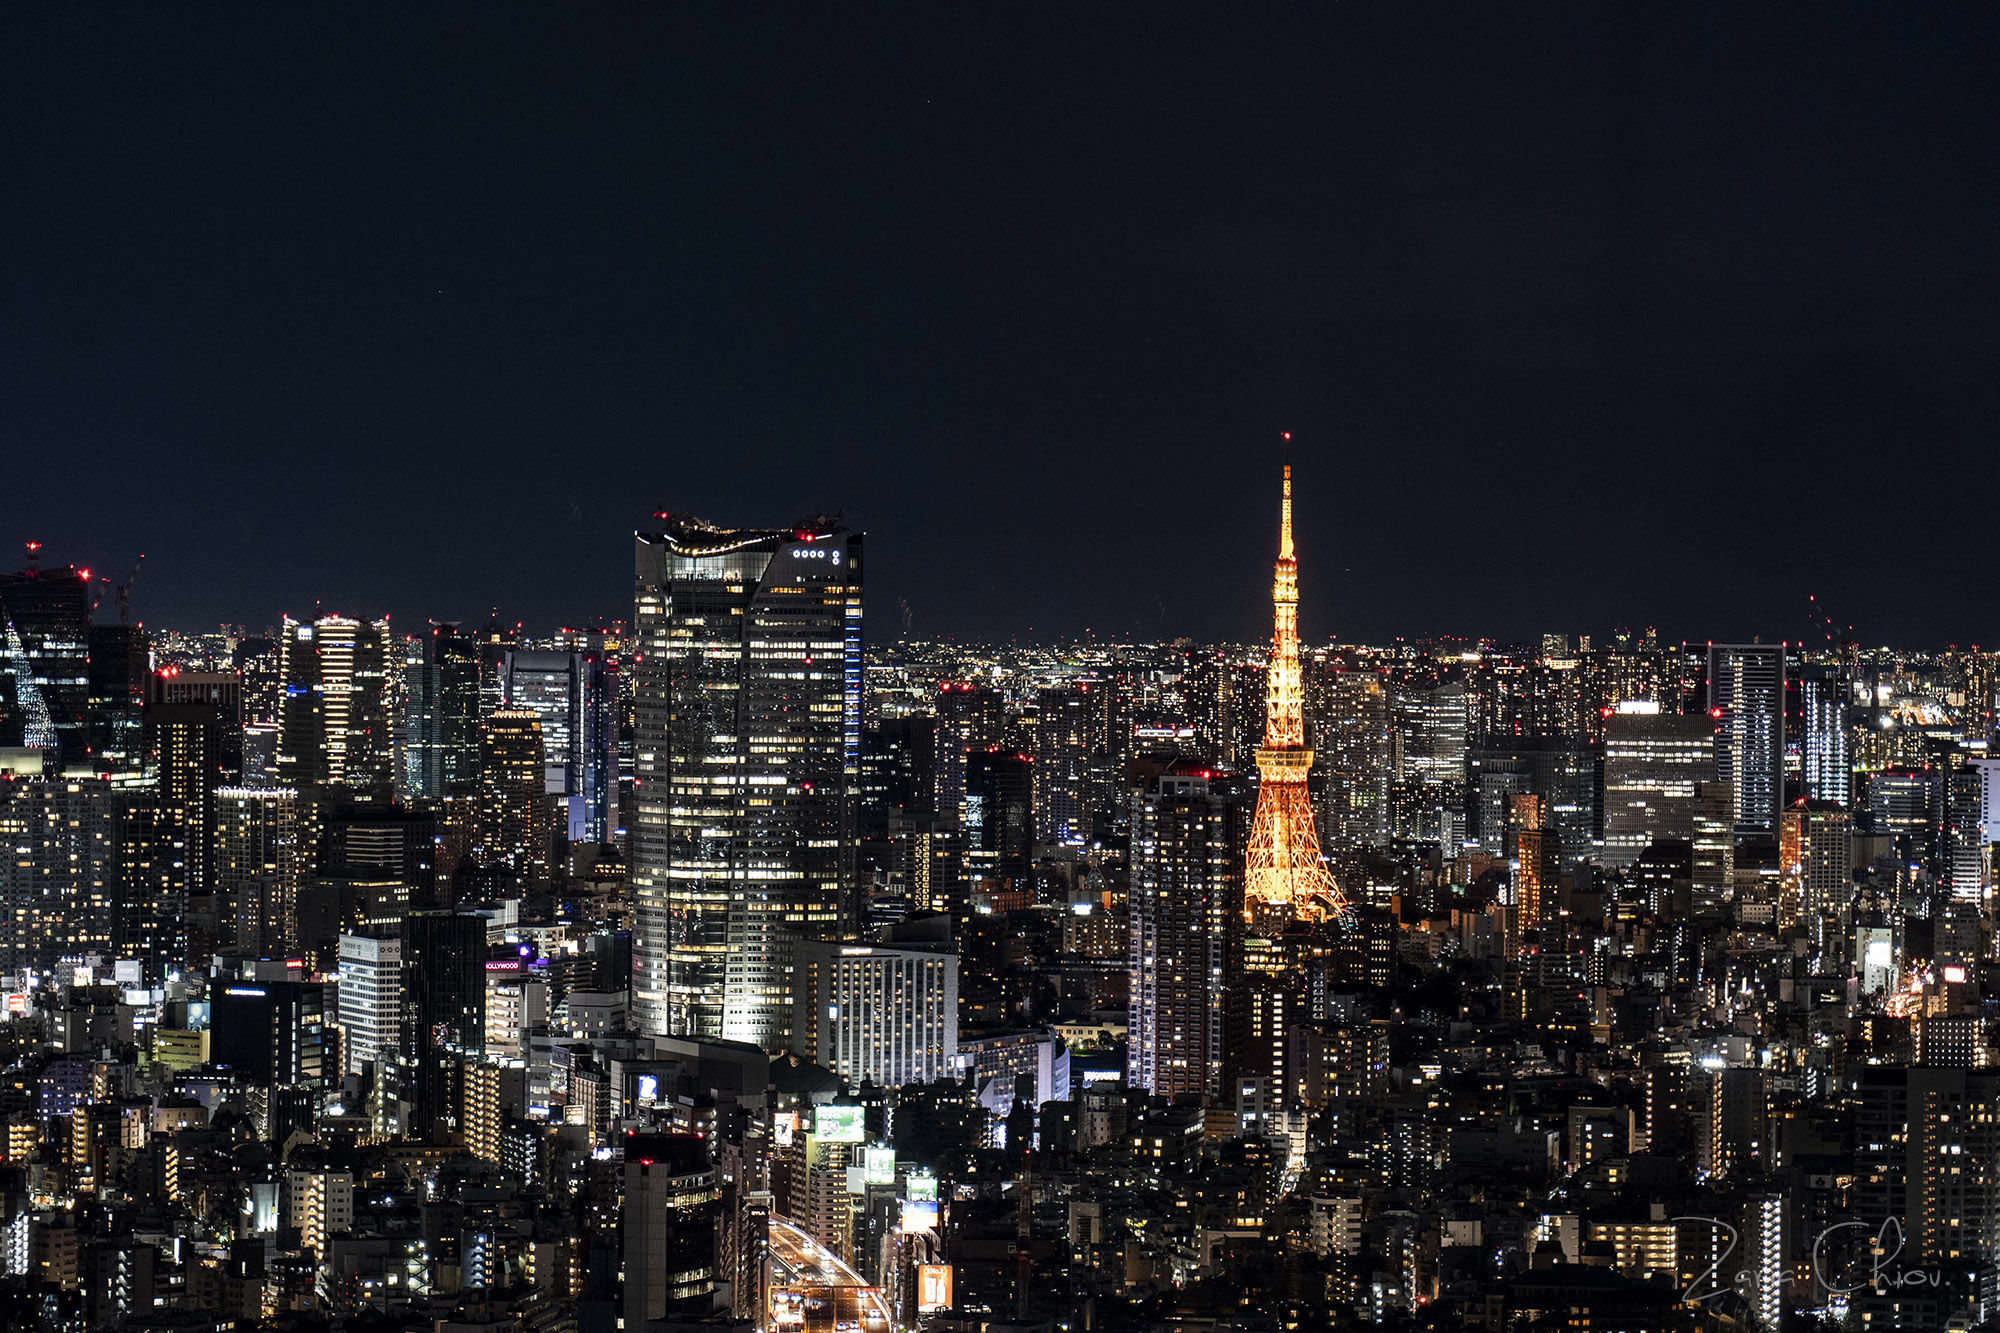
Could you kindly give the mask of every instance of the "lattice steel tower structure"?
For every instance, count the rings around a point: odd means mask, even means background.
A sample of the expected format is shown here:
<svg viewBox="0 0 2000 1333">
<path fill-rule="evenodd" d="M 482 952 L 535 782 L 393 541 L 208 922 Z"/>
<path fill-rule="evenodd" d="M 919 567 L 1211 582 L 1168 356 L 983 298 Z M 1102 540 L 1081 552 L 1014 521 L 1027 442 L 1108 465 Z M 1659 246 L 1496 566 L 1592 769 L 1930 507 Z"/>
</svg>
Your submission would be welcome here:
<svg viewBox="0 0 2000 1333">
<path fill-rule="evenodd" d="M 1307 783 L 1314 752 L 1305 744 L 1297 614 L 1297 567 L 1292 534 L 1291 468 L 1284 469 L 1280 540 L 1274 585 L 1275 622 L 1268 678 L 1266 727 L 1263 745 L 1257 751 L 1258 797 L 1246 854 L 1245 915 L 1348 917 L 1349 907 L 1321 854 Z"/>
</svg>

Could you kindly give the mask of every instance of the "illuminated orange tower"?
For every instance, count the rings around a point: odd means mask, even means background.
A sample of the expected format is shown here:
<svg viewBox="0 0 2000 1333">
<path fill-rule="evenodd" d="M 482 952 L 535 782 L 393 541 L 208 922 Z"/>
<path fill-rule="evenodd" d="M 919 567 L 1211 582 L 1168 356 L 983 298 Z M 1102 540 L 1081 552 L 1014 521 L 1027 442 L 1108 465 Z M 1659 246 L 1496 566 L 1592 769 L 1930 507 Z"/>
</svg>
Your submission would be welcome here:
<svg viewBox="0 0 2000 1333">
<path fill-rule="evenodd" d="M 1257 753 L 1260 788 L 1246 855 L 1246 915 L 1348 916 L 1348 904 L 1322 858 L 1306 782 L 1314 754 L 1305 744 L 1297 616 L 1297 567 L 1292 534 L 1291 468 L 1284 468 L 1280 542 L 1274 585 L 1275 622 L 1268 676 L 1266 733 Z"/>
</svg>

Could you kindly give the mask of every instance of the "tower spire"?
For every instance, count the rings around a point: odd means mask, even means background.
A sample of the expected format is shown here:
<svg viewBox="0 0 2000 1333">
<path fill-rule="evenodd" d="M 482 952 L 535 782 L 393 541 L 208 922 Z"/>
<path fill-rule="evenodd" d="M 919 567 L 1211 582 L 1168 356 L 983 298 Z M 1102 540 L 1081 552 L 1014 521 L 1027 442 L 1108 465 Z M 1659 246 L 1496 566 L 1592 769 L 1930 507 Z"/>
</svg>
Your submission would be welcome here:
<svg viewBox="0 0 2000 1333">
<path fill-rule="evenodd" d="M 1313 756 L 1305 741 L 1303 722 L 1303 687 L 1297 627 L 1297 565 L 1292 530 L 1291 468 L 1288 462 L 1283 471 L 1279 551 L 1273 584 L 1274 628 L 1268 669 L 1266 733 L 1257 755 L 1260 788 L 1246 856 L 1246 900 L 1252 907 L 1294 914 L 1347 916 L 1348 904 L 1322 859 L 1306 781 Z"/>
</svg>

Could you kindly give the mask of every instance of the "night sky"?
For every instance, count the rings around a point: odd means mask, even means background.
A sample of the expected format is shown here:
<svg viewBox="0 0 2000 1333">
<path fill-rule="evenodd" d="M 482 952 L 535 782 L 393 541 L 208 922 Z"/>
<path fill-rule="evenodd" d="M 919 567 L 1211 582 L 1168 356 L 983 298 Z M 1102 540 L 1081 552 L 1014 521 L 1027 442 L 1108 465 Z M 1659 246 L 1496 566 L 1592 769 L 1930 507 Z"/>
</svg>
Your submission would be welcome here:
<svg viewBox="0 0 2000 1333">
<path fill-rule="evenodd" d="M 69 7 L 12 7 L 0 29 L 0 543 L 40 538 L 54 559 L 115 571 L 148 553 L 134 603 L 148 623 L 194 628 L 326 609 L 481 621 L 491 606 L 535 631 L 630 614 L 631 531 L 658 507 L 754 526 L 837 508 L 869 535 L 870 637 L 913 633 L 1002 640 L 1077 634 L 1254 638 L 1267 632 L 1281 430 L 1294 432 L 1306 636 L 1569 633 L 1651 623 L 1673 638 L 1800 638 L 1810 591 L 1869 643 L 2000 643 L 1992 516 L 2000 379 L 2000 12 L 1986 6 L 921 6 Z"/>
</svg>

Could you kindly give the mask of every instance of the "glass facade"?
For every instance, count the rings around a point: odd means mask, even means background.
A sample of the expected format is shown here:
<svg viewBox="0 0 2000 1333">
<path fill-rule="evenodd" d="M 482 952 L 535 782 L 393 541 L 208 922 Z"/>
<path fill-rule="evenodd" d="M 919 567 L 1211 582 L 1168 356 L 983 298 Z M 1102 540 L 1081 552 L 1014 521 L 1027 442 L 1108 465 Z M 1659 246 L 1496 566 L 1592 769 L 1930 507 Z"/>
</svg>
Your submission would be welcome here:
<svg viewBox="0 0 2000 1333">
<path fill-rule="evenodd" d="M 860 919 L 854 863 L 854 793 L 858 786 L 861 716 L 862 538 L 831 525 L 784 531 L 726 531 L 684 521 L 636 538 L 635 826 L 631 874 L 636 912 L 634 996 L 637 1023 L 643 1032 L 721 1037 L 778 1048 L 791 1041 L 794 943 L 837 936 Z"/>
<path fill-rule="evenodd" d="M 406 671 L 406 706 L 403 757 L 405 791 L 417 797 L 436 798 L 468 789 L 479 778 L 480 646 L 453 623 L 434 623 L 428 634 L 411 642 Z"/>
</svg>

